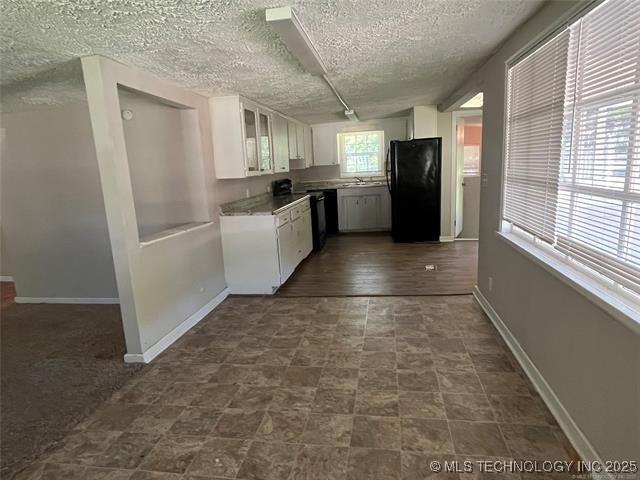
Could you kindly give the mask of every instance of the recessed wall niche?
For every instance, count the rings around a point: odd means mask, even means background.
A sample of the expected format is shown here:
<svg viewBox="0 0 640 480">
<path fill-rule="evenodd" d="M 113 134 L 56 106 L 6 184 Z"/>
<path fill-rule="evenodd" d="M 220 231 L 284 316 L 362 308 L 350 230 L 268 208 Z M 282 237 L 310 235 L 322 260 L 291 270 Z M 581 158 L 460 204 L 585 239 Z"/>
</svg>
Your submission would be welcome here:
<svg viewBox="0 0 640 480">
<path fill-rule="evenodd" d="M 140 243 L 157 239 L 194 224 L 210 221 L 207 205 L 202 158 L 200 130 L 197 110 L 118 85 L 118 93 L 137 222 Z"/>
</svg>

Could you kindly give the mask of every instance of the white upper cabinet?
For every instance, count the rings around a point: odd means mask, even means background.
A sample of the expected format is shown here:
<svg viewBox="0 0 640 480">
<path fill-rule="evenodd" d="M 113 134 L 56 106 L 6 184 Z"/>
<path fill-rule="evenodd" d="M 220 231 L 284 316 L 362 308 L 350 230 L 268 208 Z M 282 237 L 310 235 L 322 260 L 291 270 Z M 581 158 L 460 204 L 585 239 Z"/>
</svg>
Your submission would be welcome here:
<svg viewBox="0 0 640 480">
<path fill-rule="evenodd" d="M 312 130 L 313 142 L 313 165 L 338 165 L 339 163 L 337 136 L 342 127 L 328 124 L 326 125 L 322 125 L 314 126 Z"/>
<path fill-rule="evenodd" d="M 304 146 L 303 142 L 299 142 L 298 128 L 298 124 L 293 121 L 288 121 L 288 131 L 289 153 L 289 158 L 292 160 L 298 160 L 304 157 Z M 302 135 L 300 135 L 300 139 L 302 139 Z"/>
<path fill-rule="evenodd" d="M 217 178 L 242 178 L 258 175 L 287 172 L 291 168 L 306 168 L 312 164 L 311 130 L 309 126 L 287 118 L 265 107 L 237 95 L 232 96 L 210 98 L 214 158 Z"/>
<path fill-rule="evenodd" d="M 304 145 L 305 151 L 304 162 L 306 168 L 310 167 L 314 165 L 314 161 L 312 141 L 312 130 L 310 126 L 303 126 L 304 138 Z"/>
<path fill-rule="evenodd" d="M 259 147 L 260 167 L 260 173 L 263 174 L 273 173 L 274 169 L 272 135 L 272 118 L 271 114 L 261 111 L 258 113 L 260 141 Z"/>
<path fill-rule="evenodd" d="M 302 169 L 307 168 L 313 165 L 311 128 L 308 126 L 295 121 L 288 121 L 289 149 L 290 169 Z"/>
<path fill-rule="evenodd" d="M 241 178 L 262 174 L 261 169 L 268 171 L 268 163 L 272 161 L 272 145 L 270 128 L 268 116 L 272 113 L 256 104 L 238 96 L 212 97 L 210 103 L 214 159 L 217 178 Z"/>
<path fill-rule="evenodd" d="M 278 173 L 289 172 L 289 156 L 288 121 L 276 112 L 272 117 L 272 132 L 274 161 L 274 172 Z"/>
<path fill-rule="evenodd" d="M 257 113 L 257 109 L 245 105 L 241 102 L 241 113 L 243 121 L 243 128 L 245 148 L 244 150 L 245 158 L 245 167 L 248 175 L 252 175 L 259 174 L 260 169 L 258 155 L 258 136 Z"/>
</svg>

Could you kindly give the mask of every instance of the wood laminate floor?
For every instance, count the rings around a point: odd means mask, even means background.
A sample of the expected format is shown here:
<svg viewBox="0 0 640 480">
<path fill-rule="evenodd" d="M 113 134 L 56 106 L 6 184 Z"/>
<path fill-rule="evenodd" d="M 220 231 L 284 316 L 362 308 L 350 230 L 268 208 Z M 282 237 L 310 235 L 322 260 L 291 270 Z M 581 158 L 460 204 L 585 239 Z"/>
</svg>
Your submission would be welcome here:
<svg viewBox="0 0 640 480">
<path fill-rule="evenodd" d="M 477 259 L 478 241 L 463 241 L 437 244 L 419 243 L 394 243 L 388 233 L 350 234 L 330 237 L 322 250 L 309 256 L 277 293 L 284 296 L 348 296 L 445 295 L 470 294 L 477 281 Z M 428 272 L 425 268 L 427 264 L 436 265 L 437 270 Z"/>
</svg>

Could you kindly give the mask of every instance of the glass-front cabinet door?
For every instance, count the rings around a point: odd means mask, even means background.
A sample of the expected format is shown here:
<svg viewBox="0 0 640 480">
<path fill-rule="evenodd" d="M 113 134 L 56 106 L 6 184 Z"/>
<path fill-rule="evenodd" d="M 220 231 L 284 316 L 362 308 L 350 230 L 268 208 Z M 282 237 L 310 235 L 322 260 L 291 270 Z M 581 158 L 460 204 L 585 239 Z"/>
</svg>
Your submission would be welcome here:
<svg viewBox="0 0 640 480">
<path fill-rule="evenodd" d="M 271 136 L 271 119 L 269 115 L 258 110 L 260 145 L 260 173 L 268 173 L 273 172 L 273 160 Z"/>
<path fill-rule="evenodd" d="M 243 106 L 242 110 L 244 123 L 245 149 L 245 157 L 246 167 L 248 174 L 260 174 L 260 166 L 258 156 L 258 133 L 257 116 L 256 111 Z"/>
</svg>

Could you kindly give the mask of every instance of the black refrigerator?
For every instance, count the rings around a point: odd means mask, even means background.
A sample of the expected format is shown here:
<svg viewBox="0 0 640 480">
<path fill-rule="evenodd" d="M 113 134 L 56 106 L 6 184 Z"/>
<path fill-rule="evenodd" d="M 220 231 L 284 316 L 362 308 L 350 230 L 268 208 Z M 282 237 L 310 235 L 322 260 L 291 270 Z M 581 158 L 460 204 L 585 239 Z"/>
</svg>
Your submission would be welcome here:
<svg viewBox="0 0 640 480">
<path fill-rule="evenodd" d="M 441 148 L 442 138 L 424 138 L 405 141 L 391 141 L 387 155 L 386 168 L 387 183 L 391 196 L 392 218 L 392 237 L 395 242 L 438 242 L 440 237 L 441 197 Z"/>
</svg>

